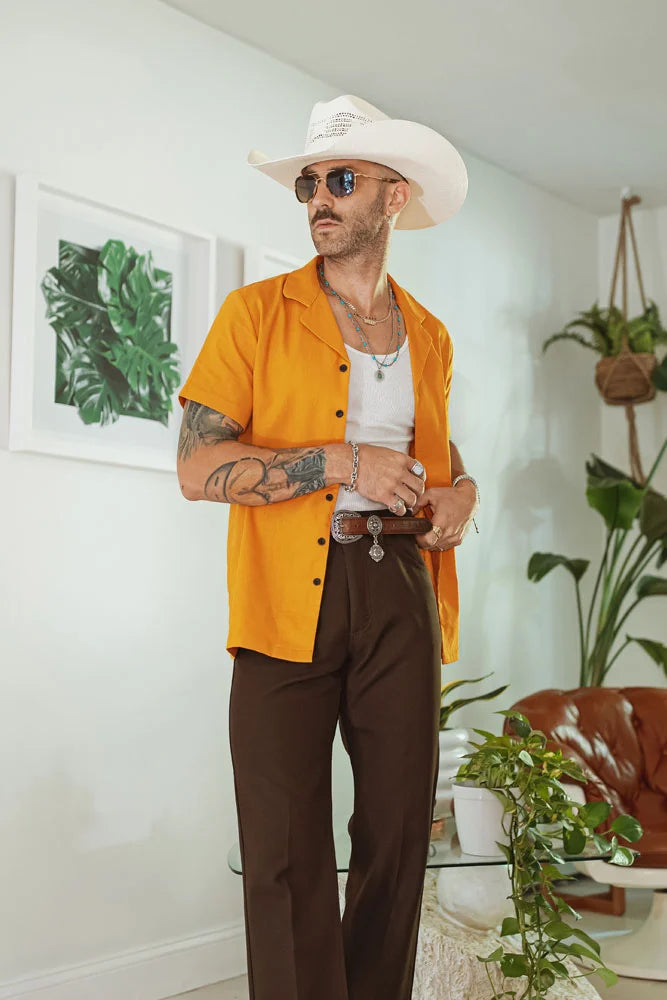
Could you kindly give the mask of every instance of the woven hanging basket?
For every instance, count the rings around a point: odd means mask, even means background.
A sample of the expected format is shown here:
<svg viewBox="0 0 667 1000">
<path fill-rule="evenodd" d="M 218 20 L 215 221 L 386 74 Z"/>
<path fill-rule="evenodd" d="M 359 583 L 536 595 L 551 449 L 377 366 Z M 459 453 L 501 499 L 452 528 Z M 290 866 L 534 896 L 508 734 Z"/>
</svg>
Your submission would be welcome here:
<svg viewBox="0 0 667 1000">
<path fill-rule="evenodd" d="M 656 393 L 656 387 L 651 378 L 657 364 L 657 358 L 654 352 L 632 352 L 625 332 L 622 338 L 622 345 L 618 355 L 600 358 L 595 370 L 595 383 L 604 401 L 610 405 L 635 405 L 652 400 Z M 630 208 L 642 200 L 637 196 L 622 198 L 621 218 L 610 296 L 610 313 L 613 304 L 618 274 L 622 263 L 623 273 L 623 317 L 627 322 L 627 281 L 626 224 L 631 237 L 643 310 L 647 310 Z"/>
<path fill-rule="evenodd" d="M 654 353 L 632 352 L 627 345 L 627 338 L 624 338 L 623 345 L 618 355 L 614 357 L 604 357 L 599 360 L 595 369 L 595 383 L 604 401 L 610 405 L 634 405 L 652 400 L 657 392 L 651 377 L 658 361 Z"/>
<path fill-rule="evenodd" d="M 656 387 L 651 378 L 657 364 L 657 356 L 651 352 L 634 352 L 630 349 L 626 330 L 622 335 L 621 348 L 617 356 L 602 357 L 595 367 L 595 384 L 604 401 L 609 405 L 624 406 L 627 420 L 630 464 L 632 477 L 642 485 L 646 480 L 642 467 L 636 423 L 634 406 L 652 400 L 656 393 Z M 622 205 L 618 240 L 610 294 L 609 313 L 611 317 L 618 274 L 622 263 L 623 289 L 622 317 L 626 324 L 628 319 L 627 302 L 627 278 L 626 225 L 631 238 L 641 299 L 644 312 L 647 308 L 630 208 L 642 200 L 636 196 L 622 197 Z"/>
</svg>

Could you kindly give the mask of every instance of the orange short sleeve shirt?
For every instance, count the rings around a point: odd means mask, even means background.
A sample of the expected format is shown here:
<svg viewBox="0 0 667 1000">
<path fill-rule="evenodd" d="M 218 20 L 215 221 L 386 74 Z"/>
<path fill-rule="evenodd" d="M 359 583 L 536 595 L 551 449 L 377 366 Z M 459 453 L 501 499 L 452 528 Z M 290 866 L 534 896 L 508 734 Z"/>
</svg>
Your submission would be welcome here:
<svg viewBox="0 0 667 1000">
<path fill-rule="evenodd" d="M 227 295 L 214 320 L 196 360 L 178 395 L 182 407 L 188 398 L 230 416 L 245 428 L 238 440 L 262 447 L 304 447 L 344 441 L 348 394 L 349 359 L 331 307 L 317 277 L 318 255 L 299 269 L 238 288 Z M 229 598 L 229 626 L 226 648 L 233 658 L 241 646 L 293 661 L 311 662 L 323 587 L 313 582 L 324 579 L 328 548 L 312 541 L 323 536 L 331 545 L 330 522 L 341 483 L 287 501 L 257 506 L 230 504 L 227 549 L 227 586 Z M 447 328 L 389 276 L 409 340 L 415 403 L 415 428 L 411 454 L 426 466 L 426 487 L 451 485 L 448 408 L 454 350 Z M 443 664 L 458 659 L 459 602 L 454 548 L 439 553 L 421 549 L 434 588 L 441 628 Z"/>
</svg>

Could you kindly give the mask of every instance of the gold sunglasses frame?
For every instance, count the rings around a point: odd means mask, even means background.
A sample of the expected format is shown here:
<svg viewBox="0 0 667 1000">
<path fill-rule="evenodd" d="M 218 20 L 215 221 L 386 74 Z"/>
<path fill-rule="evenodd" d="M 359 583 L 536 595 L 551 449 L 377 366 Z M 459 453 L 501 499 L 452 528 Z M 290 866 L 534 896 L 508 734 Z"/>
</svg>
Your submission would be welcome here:
<svg viewBox="0 0 667 1000">
<path fill-rule="evenodd" d="M 348 167 L 337 167 L 328 171 L 324 178 L 320 175 L 314 176 L 310 174 L 306 175 L 302 174 L 297 177 L 294 182 L 294 188 L 296 197 L 300 204 L 308 204 L 316 194 L 319 182 L 324 181 L 326 182 L 330 174 L 342 170 L 347 170 L 353 174 L 354 178 L 354 187 L 352 191 L 344 195 L 337 195 L 332 192 L 327 182 L 327 188 L 332 195 L 337 198 L 344 198 L 349 197 L 354 194 L 357 188 L 356 181 L 356 177 L 361 176 L 378 180 L 383 182 L 396 183 L 406 178 L 392 178 L 366 174 L 358 171 L 354 171 Z M 315 180 L 315 186 L 309 199 L 304 202 L 299 199 L 295 184 L 301 179 L 311 179 Z"/>
</svg>

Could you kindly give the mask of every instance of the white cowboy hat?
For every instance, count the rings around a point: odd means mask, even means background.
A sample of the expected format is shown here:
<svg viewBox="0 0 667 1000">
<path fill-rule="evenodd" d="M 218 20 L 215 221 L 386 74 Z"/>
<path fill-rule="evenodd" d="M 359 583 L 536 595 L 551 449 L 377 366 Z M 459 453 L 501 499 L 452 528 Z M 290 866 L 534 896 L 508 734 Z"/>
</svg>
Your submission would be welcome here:
<svg viewBox="0 0 667 1000">
<path fill-rule="evenodd" d="M 317 102 L 311 112 L 303 154 L 271 160 L 260 150 L 252 149 L 247 157 L 249 164 L 294 191 L 294 182 L 303 167 L 322 160 L 346 158 L 368 160 L 396 170 L 410 183 L 411 199 L 399 214 L 395 225 L 397 229 L 421 229 L 439 224 L 457 212 L 465 200 L 468 184 L 466 167 L 459 153 L 449 141 L 429 127 L 416 122 L 391 118 L 369 103 L 353 95 L 343 95 L 327 102 Z"/>
</svg>

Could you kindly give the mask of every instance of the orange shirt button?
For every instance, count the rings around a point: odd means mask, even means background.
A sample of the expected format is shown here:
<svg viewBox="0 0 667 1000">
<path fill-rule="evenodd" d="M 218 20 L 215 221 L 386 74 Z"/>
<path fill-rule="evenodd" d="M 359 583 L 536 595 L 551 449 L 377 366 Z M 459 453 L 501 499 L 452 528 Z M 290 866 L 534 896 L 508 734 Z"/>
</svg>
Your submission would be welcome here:
<svg viewBox="0 0 667 1000">
<path fill-rule="evenodd" d="M 318 537 L 318 544 L 322 545 L 326 544 L 326 540 L 324 537 L 320 537 L 319 539 Z"/>
<path fill-rule="evenodd" d="M 315 578 L 312 582 L 316 585 L 320 585 L 321 583 L 321 579 L 319 578 Z"/>
<path fill-rule="evenodd" d="M 344 412 L 342 409 L 340 409 L 336 411 L 336 416 L 338 417 L 342 417 Z"/>
<path fill-rule="evenodd" d="M 329 493 L 327 494 L 326 495 L 326 499 L 327 501 L 331 501 L 333 498 L 333 494 Z"/>
<path fill-rule="evenodd" d="M 345 372 L 346 371 L 348 366 L 346 364 L 342 364 L 338 367 L 341 372 Z"/>
</svg>

